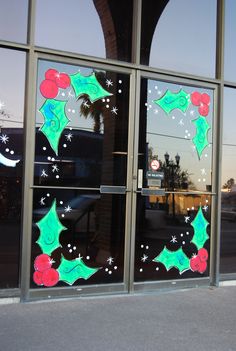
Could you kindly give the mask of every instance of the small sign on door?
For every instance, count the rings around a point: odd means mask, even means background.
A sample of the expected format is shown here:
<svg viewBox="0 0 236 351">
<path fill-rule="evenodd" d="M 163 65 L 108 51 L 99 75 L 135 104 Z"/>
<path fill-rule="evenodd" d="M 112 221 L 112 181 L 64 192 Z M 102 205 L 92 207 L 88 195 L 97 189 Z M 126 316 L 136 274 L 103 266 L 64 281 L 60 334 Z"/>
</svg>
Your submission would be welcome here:
<svg viewBox="0 0 236 351">
<path fill-rule="evenodd" d="M 159 169 L 160 165 L 159 161 L 155 159 L 153 160 L 152 160 L 150 165 L 152 170 L 156 171 L 157 170 Z"/>
</svg>

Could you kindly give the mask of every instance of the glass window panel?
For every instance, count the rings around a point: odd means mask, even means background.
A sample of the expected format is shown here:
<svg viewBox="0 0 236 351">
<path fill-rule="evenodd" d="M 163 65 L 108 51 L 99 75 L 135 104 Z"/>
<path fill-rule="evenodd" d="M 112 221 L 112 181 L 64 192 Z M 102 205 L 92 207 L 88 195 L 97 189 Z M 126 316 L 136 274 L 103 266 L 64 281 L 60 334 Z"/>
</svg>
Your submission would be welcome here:
<svg viewBox="0 0 236 351">
<path fill-rule="evenodd" d="M 124 258 L 125 203 L 125 196 L 121 195 L 113 195 L 101 194 L 97 192 L 47 189 L 35 189 L 34 196 L 33 225 L 32 240 L 32 287 L 39 287 L 81 285 L 85 285 L 123 282 Z"/>
<path fill-rule="evenodd" d="M 225 88 L 224 93 L 223 130 L 222 171 L 222 182 L 221 205 L 221 256 L 220 273 L 231 273 L 236 272 L 236 213 L 236 151 L 235 134 L 236 126 L 233 113 L 234 109 L 234 102 L 236 98 L 236 89 Z"/>
<path fill-rule="evenodd" d="M 127 146 L 129 103 L 129 76 L 119 73 L 45 61 L 40 61 L 38 72 L 36 127 L 35 185 L 50 185 L 92 187 L 98 187 L 102 184 L 107 185 L 126 185 Z M 50 74 L 56 74 L 56 82 L 50 79 Z"/>
<path fill-rule="evenodd" d="M 225 3 L 225 38 L 224 43 L 225 47 L 224 70 L 225 79 L 231 81 L 236 81 L 235 63 L 236 57 L 236 46 L 235 42 L 236 28 L 236 2 L 233 0 L 226 0 Z"/>
<path fill-rule="evenodd" d="M 133 0 L 119 0 L 121 1 L 111 0 L 102 1 L 96 0 L 71 0 L 67 4 L 62 0 L 41 0 L 37 1 L 36 18 L 36 34 L 35 39 L 36 45 L 88 55 L 125 61 L 131 61 L 132 20 Z"/>
<path fill-rule="evenodd" d="M 0 288 L 16 288 L 18 284 L 19 258 L 22 197 L 22 179 L 23 157 L 23 127 L 24 105 L 25 73 L 25 53 L 2 49 L 0 50 L 0 79 L 2 83 L 0 86 L 0 234 Z"/>
<path fill-rule="evenodd" d="M 151 176 L 148 172 L 152 172 L 151 161 L 157 159 L 160 165 L 159 171 L 163 172 L 164 177 L 161 181 L 161 186 L 167 190 L 171 191 L 176 190 L 187 191 L 211 191 L 212 138 L 213 102 L 213 90 L 187 86 L 152 80 L 142 79 L 140 107 L 140 127 L 139 150 L 139 168 L 143 170 L 143 188 L 152 183 Z M 168 168 L 165 158 L 165 154 L 169 154 L 169 161 Z M 176 156 L 179 157 L 179 166 L 176 168 Z"/>
<path fill-rule="evenodd" d="M 216 38 L 216 1 L 212 0 L 206 1 L 184 0 L 166 1 L 143 1 L 142 14 L 141 58 L 141 63 L 155 67 L 197 75 L 215 77 L 215 60 Z"/>
<path fill-rule="evenodd" d="M 7 1 L 1 1 L 0 22 L 0 39 L 8 41 L 20 42 L 21 43 L 26 43 L 27 37 L 27 28 L 28 18 L 27 20 L 28 12 L 28 0 L 11 0 Z"/>
<path fill-rule="evenodd" d="M 210 222 L 211 204 L 211 197 L 208 195 L 193 195 L 175 194 L 174 197 L 172 195 L 162 196 L 143 196 L 139 195 L 137 203 L 136 236 L 135 271 L 135 281 L 160 280 L 195 278 L 205 277 L 209 275 Z M 173 203 L 175 207 L 175 218 L 172 211 Z M 203 224 L 203 232 L 199 227 Z"/>
</svg>

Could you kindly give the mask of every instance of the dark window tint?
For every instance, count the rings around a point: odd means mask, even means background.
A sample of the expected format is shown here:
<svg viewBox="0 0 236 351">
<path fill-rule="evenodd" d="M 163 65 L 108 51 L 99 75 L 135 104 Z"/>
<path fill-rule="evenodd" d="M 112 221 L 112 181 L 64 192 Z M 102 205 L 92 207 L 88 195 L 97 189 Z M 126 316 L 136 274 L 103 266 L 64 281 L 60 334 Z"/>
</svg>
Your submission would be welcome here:
<svg viewBox="0 0 236 351">
<path fill-rule="evenodd" d="M 223 143 L 222 166 L 222 182 L 221 205 L 221 258 L 220 273 L 229 273 L 236 272 L 236 238 L 235 234 L 236 230 L 236 147 L 235 138 L 236 124 L 233 111 L 234 111 L 234 104 L 236 97 L 236 89 L 225 88 L 224 95 L 224 104 L 223 127 Z"/>
<path fill-rule="evenodd" d="M 96 0 L 70 0 L 67 4 L 62 0 L 42 0 L 37 1 L 36 20 L 36 38 L 35 36 L 36 45 L 88 55 L 96 56 L 118 60 L 131 61 L 132 15 L 132 0 L 120 0 L 122 1 L 111 0 L 102 1 Z"/>
<path fill-rule="evenodd" d="M 19 255 L 21 220 L 22 198 L 22 179 L 23 157 L 23 124 L 25 69 L 25 55 L 24 53 L 1 49 L 0 54 L 0 79 L 2 83 L 0 87 L 0 184 L 0 278 L 0 288 L 9 288 L 18 286 Z"/>
<path fill-rule="evenodd" d="M 216 0 L 211 0 L 207 1 L 201 0 L 197 1 L 191 0 L 179 0 L 171 1 L 164 0 L 160 1 L 143 1 L 142 16 L 141 56 L 141 63 L 147 65 L 159 68 L 199 75 L 215 77 L 215 58 L 216 36 Z"/>
<path fill-rule="evenodd" d="M 11 0 L 7 1 L 1 1 L 0 20 L 0 39 L 8 41 L 14 41 L 16 42 L 25 43 L 27 38 L 27 26 L 28 4 L 28 0 Z"/>
</svg>

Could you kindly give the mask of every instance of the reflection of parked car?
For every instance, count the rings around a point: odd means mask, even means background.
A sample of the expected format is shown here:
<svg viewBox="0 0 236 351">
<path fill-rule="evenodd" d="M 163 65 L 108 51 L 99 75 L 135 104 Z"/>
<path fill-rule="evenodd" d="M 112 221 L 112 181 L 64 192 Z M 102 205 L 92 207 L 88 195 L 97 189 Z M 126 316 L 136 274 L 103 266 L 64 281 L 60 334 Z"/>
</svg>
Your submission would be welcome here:
<svg viewBox="0 0 236 351">
<path fill-rule="evenodd" d="M 221 219 L 224 220 L 232 221 L 236 221 L 236 192 L 234 191 L 226 193 L 222 192 L 221 195 L 221 200 L 222 204 L 221 209 Z"/>
<path fill-rule="evenodd" d="M 100 195 L 94 195 L 91 194 L 87 195 L 81 195 L 63 204 L 63 206 L 57 206 L 57 213 L 61 222 L 69 229 L 72 229 L 74 233 L 77 231 L 81 233 L 95 232 L 96 228 L 96 210 L 95 210 L 97 203 L 100 199 Z M 46 215 L 50 209 L 49 207 L 42 207 L 44 208 L 37 209 L 33 211 L 34 218 L 34 222 L 39 221 L 42 217 Z"/>
</svg>

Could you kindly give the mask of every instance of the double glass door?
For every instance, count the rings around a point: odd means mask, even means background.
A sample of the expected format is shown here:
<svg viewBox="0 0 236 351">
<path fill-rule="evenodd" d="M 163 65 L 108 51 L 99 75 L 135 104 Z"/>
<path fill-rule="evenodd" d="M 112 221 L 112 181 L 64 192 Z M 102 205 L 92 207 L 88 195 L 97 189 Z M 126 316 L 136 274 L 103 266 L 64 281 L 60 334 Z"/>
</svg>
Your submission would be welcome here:
<svg viewBox="0 0 236 351">
<path fill-rule="evenodd" d="M 30 296 L 65 295 L 95 292 L 127 291 L 151 282 L 169 281 L 209 276 L 210 232 L 212 193 L 212 156 L 214 87 L 193 86 L 186 83 L 182 85 L 156 78 L 136 77 L 134 71 L 95 66 L 79 65 L 38 58 L 35 119 L 34 177 L 31 187 L 33 204 L 30 273 Z M 73 289 L 64 289 L 72 285 Z"/>
</svg>

